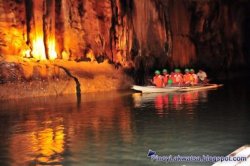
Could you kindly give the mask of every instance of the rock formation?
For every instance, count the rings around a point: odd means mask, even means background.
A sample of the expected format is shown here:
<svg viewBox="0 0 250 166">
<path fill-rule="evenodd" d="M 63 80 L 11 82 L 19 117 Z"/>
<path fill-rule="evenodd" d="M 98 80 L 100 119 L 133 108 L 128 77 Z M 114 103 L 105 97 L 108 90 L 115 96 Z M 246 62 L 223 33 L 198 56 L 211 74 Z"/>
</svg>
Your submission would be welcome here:
<svg viewBox="0 0 250 166">
<path fill-rule="evenodd" d="M 246 0 L 240 0 L 236 1 L 232 0 L 7 0 L 0 0 L 0 54 L 2 57 L 15 55 L 42 60 L 54 60 L 55 58 L 69 60 L 78 60 L 102 61 L 108 58 L 110 62 L 122 65 L 124 67 L 133 68 L 137 71 L 146 73 L 154 68 L 161 68 L 167 66 L 170 68 L 177 67 L 183 67 L 192 65 L 216 69 L 227 69 L 233 66 L 247 65 L 250 60 L 248 56 L 250 50 L 247 46 L 250 41 L 249 38 L 250 16 L 249 12 L 250 6 L 250 2 Z"/>
</svg>

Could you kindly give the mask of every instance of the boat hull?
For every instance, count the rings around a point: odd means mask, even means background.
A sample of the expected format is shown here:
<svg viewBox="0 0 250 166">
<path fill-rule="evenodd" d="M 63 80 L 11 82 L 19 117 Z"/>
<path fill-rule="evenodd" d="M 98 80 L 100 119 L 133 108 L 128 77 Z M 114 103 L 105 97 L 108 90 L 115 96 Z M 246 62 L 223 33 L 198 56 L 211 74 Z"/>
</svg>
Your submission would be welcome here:
<svg viewBox="0 0 250 166">
<path fill-rule="evenodd" d="M 224 85 L 220 84 L 205 84 L 207 85 L 197 86 L 183 87 L 178 90 L 179 91 L 183 92 L 190 91 L 204 90 L 211 89 L 215 89 Z"/>
<path fill-rule="evenodd" d="M 170 87 L 158 88 L 154 86 L 143 86 L 133 85 L 131 89 L 142 92 L 143 93 L 164 93 L 177 91 L 179 88 L 180 87 Z"/>
<path fill-rule="evenodd" d="M 162 93 L 177 92 L 181 92 L 194 91 L 201 90 L 214 89 L 222 86 L 222 84 L 207 84 L 205 85 L 194 86 L 184 87 L 168 87 L 158 88 L 154 86 L 143 86 L 133 85 L 131 89 L 142 92 L 143 93 Z"/>
</svg>

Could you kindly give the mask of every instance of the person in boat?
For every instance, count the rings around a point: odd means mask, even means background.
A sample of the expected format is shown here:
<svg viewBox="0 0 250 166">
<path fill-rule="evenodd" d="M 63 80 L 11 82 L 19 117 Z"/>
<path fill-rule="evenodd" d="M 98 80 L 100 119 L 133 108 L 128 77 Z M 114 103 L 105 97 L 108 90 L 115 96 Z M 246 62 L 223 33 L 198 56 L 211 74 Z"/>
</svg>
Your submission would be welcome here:
<svg viewBox="0 0 250 166">
<path fill-rule="evenodd" d="M 206 72 L 200 69 L 198 73 L 197 74 L 199 83 L 205 84 L 209 82 L 208 81 Z"/>
<path fill-rule="evenodd" d="M 183 82 L 185 86 L 190 86 L 192 82 L 193 81 L 192 76 L 190 73 L 190 70 L 186 68 L 185 71 L 185 73 L 183 77 Z"/>
<path fill-rule="evenodd" d="M 155 76 L 153 77 L 153 81 L 152 82 L 156 87 L 161 88 L 163 87 L 163 76 L 161 75 L 159 70 L 156 70 L 155 72 Z"/>
<path fill-rule="evenodd" d="M 174 81 L 170 78 L 169 77 L 167 85 L 170 86 L 172 86 L 173 82 Z"/>
<path fill-rule="evenodd" d="M 181 86 L 183 83 L 183 76 L 180 69 L 175 69 L 174 75 L 173 76 L 173 80 L 172 78 L 173 82 L 173 85 L 177 86 Z"/>
<path fill-rule="evenodd" d="M 163 69 L 162 74 L 163 72 L 163 86 L 166 87 L 164 86 L 168 85 L 169 75 L 167 69 Z"/>
<path fill-rule="evenodd" d="M 192 77 L 191 85 L 197 85 L 198 83 L 198 77 L 196 73 L 195 75 L 195 70 L 194 69 L 190 69 L 190 73 Z"/>
<path fill-rule="evenodd" d="M 173 84 L 174 80 L 174 76 L 175 72 L 172 71 L 169 76 L 168 81 L 168 85 L 171 86 Z"/>
</svg>

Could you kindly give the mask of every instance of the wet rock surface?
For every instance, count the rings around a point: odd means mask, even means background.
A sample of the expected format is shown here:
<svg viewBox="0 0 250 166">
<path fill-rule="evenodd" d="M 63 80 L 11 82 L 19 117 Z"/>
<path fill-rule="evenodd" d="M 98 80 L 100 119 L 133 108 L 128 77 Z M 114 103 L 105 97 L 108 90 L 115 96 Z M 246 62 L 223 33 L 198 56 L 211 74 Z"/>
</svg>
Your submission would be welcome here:
<svg viewBox="0 0 250 166">
<path fill-rule="evenodd" d="M 58 96 L 70 94 L 77 94 L 79 95 L 92 92 L 101 92 L 128 89 L 133 82 L 131 78 L 124 73 L 122 69 L 117 69 L 106 61 L 100 64 L 96 62 L 83 62 L 67 61 L 57 60 L 52 62 L 44 61 L 39 62 L 25 59 L 18 59 L 10 59 L 15 62 L 5 61 L 1 61 L 0 66 L 0 100 L 23 98 L 27 97 L 50 96 Z"/>
</svg>

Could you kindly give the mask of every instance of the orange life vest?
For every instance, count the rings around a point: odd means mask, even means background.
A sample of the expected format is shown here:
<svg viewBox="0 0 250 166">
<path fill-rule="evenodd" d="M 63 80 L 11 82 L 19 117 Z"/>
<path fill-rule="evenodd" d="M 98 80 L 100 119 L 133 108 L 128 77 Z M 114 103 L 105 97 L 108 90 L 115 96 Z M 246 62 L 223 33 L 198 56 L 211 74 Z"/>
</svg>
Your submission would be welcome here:
<svg viewBox="0 0 250 166">
<path fill-rule="evenodd" d="M 175 83 L 178 84 L 182 84 L 183 82 L 183 75 L 179 73 L 175 73 L 177 74 L 174 74 L 175 79 Z"/>
<path fill-rule="evenodd" d="M 191 74 L 193 79 L 192 82 L 193 86 L 194 85 L 198 84 L 198 76 L 195 74 Z"/>
<path fill-rule="evenodd" d="M 165 75 L 163 75 L 163 83 L 165 87 L 168 83 L 169 75 L 167 74 Z"/>
<path fill-rule="evenodd" d="M 163 77 L 160 75 L 156 75 L 158 76 L 154 76 L 153 79 L 153 84 L 155 84 L 155 86 L 160 88 L 163 87 Z"/>
<path fill-rule="evenodd" d="M 172 73 L 169 77 L 169 79 L 171 79 L 173 84 L 177 83 L 176 82 L 175 75 L 175 73 Z"/>
<path fill-rule="evenodd" d="M 184 78 L 184 84 L 191 84 L 193 80 L 193 79 L 192 75 L 188 73 L 189 74 L 184 74 L 183 80 Z"/>
</svg>

